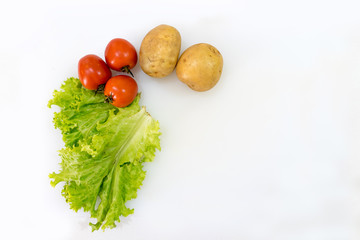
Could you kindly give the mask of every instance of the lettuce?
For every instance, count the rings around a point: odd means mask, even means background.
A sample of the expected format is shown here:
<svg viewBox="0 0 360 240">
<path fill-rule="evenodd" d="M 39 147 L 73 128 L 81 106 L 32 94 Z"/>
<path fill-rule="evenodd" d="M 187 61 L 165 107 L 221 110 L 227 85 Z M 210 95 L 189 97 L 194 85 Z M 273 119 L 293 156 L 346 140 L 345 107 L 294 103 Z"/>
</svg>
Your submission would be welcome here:
<svg viewBox="0 0 360 240">
<path fill-rule="evenodd" d="M 96 223 L 90 223 L 93 231 L 99 229 L 114 228 L 116 221 L 120 222 L 119 216 L 127 216 L 135 211 L 126 207 L 126 201 L 135 198 L 145 176 L 142 163 L 153 161 L 156 149 L 160 150 L 160 140 L 159 123 L 152 118 L 146 111 L 144 107 L 139 106 L 140 94 L 136 98 L 132 104 L 125 108 L 116 108 L 110 104 L 104 103 L 103 96 L 83 88 L 79 80 L 75 78 L 69 78 L 63 84 L 60 91 L 55 90 L 53 98 L 49 101 L 48 106 L 56 105 L 60 107 L 60 111 L 54 113 L 54 126 L 61 131 L 65 145 L 60 151 L 61 161 L 61 170 L 57 173 L 52 173 L 48 176 L 52 179 L 51 185 L 55 186 L 61 182 L 65 183 L 62 192 L 71 209 L 78 211 L 81 207 L 85 211 L 90 212 L 91 217 L 97 219 Z"/>
</svg>

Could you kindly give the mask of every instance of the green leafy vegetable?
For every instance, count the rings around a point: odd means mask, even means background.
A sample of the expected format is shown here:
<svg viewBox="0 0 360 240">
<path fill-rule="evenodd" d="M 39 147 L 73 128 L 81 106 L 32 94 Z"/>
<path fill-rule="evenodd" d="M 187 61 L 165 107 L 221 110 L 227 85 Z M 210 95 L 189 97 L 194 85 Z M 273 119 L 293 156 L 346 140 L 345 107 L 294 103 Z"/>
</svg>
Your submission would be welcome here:
<svg viewBox="0 0 360 240">
<path fill-rule="evenodd" d="M 90 223 L 93 230 L 112 228 L 116 226 L 115 222 L 120 221 L 119 217 L 131 214 L 134 210 L 126 207 L 125 203 L 129 200 L 135 198 L 145 176 L 143 168 L 143 163 L 154 160 L 156 148 L 160 150 L 159 123 L 153 119 L 139 103 L 140 96 L 138 95 L 131 105 L 125 108 L 117 108 L 104 102 L 101 94 L 95 95 L 93 91 L 84 89 L 77 78 L 68 78 L 61 87 L 61 91 L 55 91 L 53 99 L 49 101 L 48 106 L 56 105 L 60 107 L 60 111 L 54 113 L 54 121 L 55 127 L 61 130 L 66 147 L 60 150 L 61 161 L 61 172 L 48 175 L 52 180 L 51 185 L 55 186 L 60 182 L 65 182 L 62 194 L 73 210 L 77 211 L 82 208 L 90 213 L 92 217 L 97 219 L 97 224 Z"/>
</svg>

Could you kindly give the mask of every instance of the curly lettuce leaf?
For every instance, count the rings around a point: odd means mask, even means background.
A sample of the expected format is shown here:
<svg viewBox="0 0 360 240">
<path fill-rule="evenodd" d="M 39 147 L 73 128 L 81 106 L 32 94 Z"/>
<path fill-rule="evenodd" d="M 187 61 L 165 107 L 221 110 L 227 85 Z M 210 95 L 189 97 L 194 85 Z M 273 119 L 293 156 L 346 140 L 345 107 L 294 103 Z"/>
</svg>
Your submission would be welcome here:
<svg viewBox="0 0 360 240">
<path fill-rule="evenodd" d="M 120 221 L 119 217 L 131 214 L 134 210 L 126 207 L 125 203 L 129 200 L 135 198 L 145 176 L 145 172 L 142 169 L 143 163 L 154 160 L 156 149 L 160 150 L 159 125 L 146 111 L 144 107 L 139 106 L 139 94 L 132 104 L 125 108 L 116 108 L 109 104 L 103 102 L 103 96 L 83 88 L 79 80 L 75 78 L 69 78 L 61 87 L 61 91 L 55 91 L 53 99 L 49 101 L 49 107 L 56 105 L 60 107 L 61 111 L 54 114 L 54 121 L 55 127 L 61 130 L 66 147 L 60 150 L 61 162 L 61 169 L 59 173 L 53 173 L 49 175 L 52 180 L 51 184 L 55 186 L 61 182 L 65 182 L 62 194 L 73 210 L 77 211 L 82 208 L 90 213 L 92 217 L 97 219 L 96 224 L 90 223 L 93 230 L 112 228 L 116 226 L 115 222 Z"/>
</svg>

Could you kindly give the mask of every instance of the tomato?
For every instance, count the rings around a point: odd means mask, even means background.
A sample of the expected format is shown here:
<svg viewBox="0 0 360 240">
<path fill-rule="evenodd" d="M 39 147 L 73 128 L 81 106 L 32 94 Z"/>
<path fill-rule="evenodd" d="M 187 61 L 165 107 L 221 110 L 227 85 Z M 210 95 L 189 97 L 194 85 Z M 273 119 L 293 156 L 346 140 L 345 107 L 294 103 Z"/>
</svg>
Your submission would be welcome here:
<svg viewBox="0 0 360 240">
<path fill-rule="evenodd" d="M 135 98 L 138 92 L 138 87 L 136 82 L 132 77 L 124 75 L 119 75 L 109 79 L 105 86 L 104 93 L 107 102 L 109 102 L 113 105 L 117 107 L 125 107 L 132 103 L 132 102 Z"/>
<path fill-rule="evenodd" d="M 137 53 L 134 47 L 131 43 L 124 39 L 119 38 L 115 38 L 109 42 L 105 50 L 105 58 L 106 62 L 111 69 L 115 70 L 130 73 L 133 77 L 133 75 L 130 70 L 131 69 L 136 65 L 137 61 Z"/>
<path fill-rule="evenodd" d="M 104 84 L 111 78 L 111 72 L 109 68 L 103 60 L 99 57 L 95 55 L 91 54 L 89 54 L 80 59 L 78 63 L 78 72 L 79 78 L 81 82 L 84 87 L 91 90 L 95 90 L 97 89 L 99 85 Z"/>
</svg>

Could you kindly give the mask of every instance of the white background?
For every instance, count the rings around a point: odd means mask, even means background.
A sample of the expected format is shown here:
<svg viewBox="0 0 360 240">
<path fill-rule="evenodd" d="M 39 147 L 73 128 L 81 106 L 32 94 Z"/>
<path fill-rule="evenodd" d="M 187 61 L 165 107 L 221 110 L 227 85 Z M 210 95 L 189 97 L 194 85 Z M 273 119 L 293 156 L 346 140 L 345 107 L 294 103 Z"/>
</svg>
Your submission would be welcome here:
<svg viewBox="0 0 360 240">
<path fill-rule="evenodd" d="M 1 188 L 0 239 L 208 239 L 289 240 L 360 240 L 360 1 L 325 1 L 315 0 L 289 1 L 273 0 L 219 1 L 117 1 L 69 1 L 3 1 L 0 5 L 0 120 L 1 158 L 0 172 Z M 224 59 L 223 75 L 216 87 L 207 92 L 199 93 L 191 90 L 177 79 L 175 73 L 163 79 L 154 79 L 144 74 L 138 65 L 134 71 L 142 96 L 141 104 L 160 122 L 162 151 L 158 152 L 154 162 L 146 164 L 147 176 L 137 198 L 129 202 L 127 206 L 135 208 L 135 214 L 123 219 L 116 229 L 91 233 L 88 213 L 71 211 L 61 195 L 61 185 L 54 188 L 49 185 L 48 173 L 59 170 L 57 151 L 63 146 L 60 133 L 52 127 L 53 110 L 46 107 L 54 89 L 58 89 L 66 77 L 77 76 L 77 62 L 84 55 L 93 53 L 102 57 L 106 44 L 114 37 L 127 38 L 138 50 L 142 39 L 149 30 L 163 22 L 176 27 L 182 35 L 182 52 L 194 43 L 207 42 L 218 48 Z"/>
</svg>

